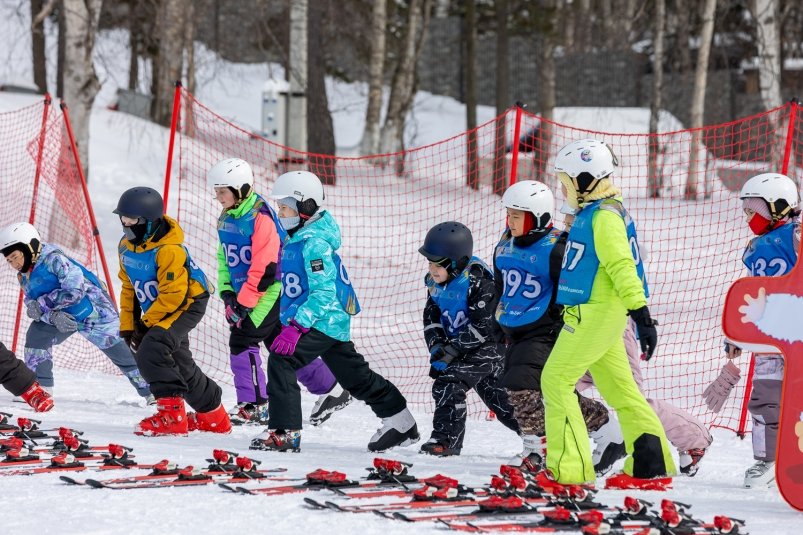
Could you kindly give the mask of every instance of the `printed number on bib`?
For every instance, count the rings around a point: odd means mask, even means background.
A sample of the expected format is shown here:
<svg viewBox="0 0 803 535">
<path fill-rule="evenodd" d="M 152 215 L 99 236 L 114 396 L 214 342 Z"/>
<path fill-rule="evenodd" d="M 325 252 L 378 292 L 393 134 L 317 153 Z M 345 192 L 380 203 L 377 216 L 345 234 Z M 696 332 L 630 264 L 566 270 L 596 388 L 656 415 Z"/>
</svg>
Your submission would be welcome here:
<svg viewBox="0 0 803 535">
<path fill-rule="evenodd" d="M 566 245 L 566 250 L 562 262 L 562 268 L 566 269 L 570 271 L 574 270 L 581 259 L 584 253 L 586 246 L 582 243 L 576 242 L 569 240 Z M 569 260 L 570 256 L 572 260 Z"/>
<path fill-rule="evenodd" d="M 634 259 L 636 265 L 639 265 L 641 262 L 640 254 L 640 250 L 637 242 L 635 237 L 631 237 L 629 241 L 632 255 Z"/>
<path fill-rule="evenodd" d="M 463 311 L 458 311 L 455 318 L 453 320 L 448 310 L 443 312 L 443 317 L 444 315 L 449 322 L 451 324 L 447 330 L 454 332 L 456 331 L 469 322 L 469 319 Z"/>
<path fill-rule="evenodd" d="M 762 258 L 758 258 L 754 263 L 752 269 L 752 276 L 776 276 L 787 271 L 788 266 L 786 261 L 780 258 L 774 258 L 768 261 Z"/>
<path fill-rule="evenodd" d="M 542 288 L 536 277 L 529 273 L 524 278 L 518 269 L 510 269 L 508 270 L 502 270 L 504 285 L 504 292 L 507 297 L 512 297 L 517 293 L 519 289 L 523 289 L 522 296 L 526 298 L 535 298 L 539 296 Z"/>
<path fill-rule="evenodd" d="M 286 296 L 293 299 L 301 295 L 303 291 L 303 289 L 300 283 L 301 281 L 300 277 L 296 274 L 292 272 L 282 273 L 282 289 Z"/>
<path fill-rule="evenodd" d="M 148 281 L 143 284 L 142 281 L 134 281 L 134 288 L 137 300 L 141 303 L 152 301 L 155 301 L 158 295 L 158 285 L 156 281 Z"/>
<path fill-rule="evenodd" d="M 237 244 L 226 244 L 225 249 L 227 264 L 230 267 L 235 267 L 241 263 L 250 265 L 252 256 L 250 245 L 244 246 L 238 249 Z"/>
</svg>

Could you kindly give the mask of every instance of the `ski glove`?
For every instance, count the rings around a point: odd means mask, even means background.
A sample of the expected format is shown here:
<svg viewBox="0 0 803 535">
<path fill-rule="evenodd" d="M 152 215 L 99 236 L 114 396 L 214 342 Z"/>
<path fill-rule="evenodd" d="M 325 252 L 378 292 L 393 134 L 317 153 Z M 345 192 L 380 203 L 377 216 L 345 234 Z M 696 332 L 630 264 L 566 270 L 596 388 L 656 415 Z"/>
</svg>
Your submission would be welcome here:
<svg viewBox="0 0 803 535">
<path fill-rule="evenodd" d="M 724 404 L 733 388 L 740 381 L 740 369 L 729 359 L 721 370 L 719 375 L 715 379 L 704 391 L 702 396 L 710 410 L 714 412 L 719 412 Z"/>
<path fill-rule="evenodd" d="M 303 327 L 294 320 L 290 320 L 289 324 L 282 327 L 280 334 L 275 338 L 270 347 L 270 351 L 274 352 L 280 355 L 284 355 L 288 356 L 294 354 L 296 346 L 302 335 L 308 333 L 310 329 Z"/>
<path fill-rule="evenodd" d="M 135 321 L 134 330 L 131 334 L 130 338 L 127 342 L 132 352 L 136 352 L 141 344 L 149 329 L 140 321 Z"/>
<path fill-rule="evenodd" d="M 225 317 L 230 326 L 238 328 L 241 328 L 243 322 L 248 316 L 252 309 L 244 306 L 237 301 L 237 298 L 235 293 L 231 291 L 225 291 L 221 293 L 221 297 L 225 305 Z"/>
<path fill-rule="evenodd" d="M 72 333 L 78 329 L 78 322 L 69 314 L 62 311 L 55 311 L 51 313 L 50 318 L 52 325 L 56 327 L 59 332 L 64 333 Z"/>
<path fill-rule="evenodd" d="M 648 361 L 653 357 L 658 341 L 657 331 L 655 327 L 658 323 L 650 317 L 649 311 L 647 305 L 638 309 L 629 311 L 629 314 L 634 321 L 638 338 L 643 352 L 641 356 L 642 360 Z"/>
<path fill-rule="evenodd" d="M 450 362 L 460 355 L 460 352 L 452 346 L 448 344 L 435 344 L 430 351 L 430 360 L 432 368 L 440 372 L 444 371 Z"/>
<path fill-rule="evenodd" d="M 39 321 L 44 313 L 41 306 L 38 301 L 34 299 L 30 301 L 26 304 L 26 313 L 28 317 L 35 321 Z"/>
</svg>

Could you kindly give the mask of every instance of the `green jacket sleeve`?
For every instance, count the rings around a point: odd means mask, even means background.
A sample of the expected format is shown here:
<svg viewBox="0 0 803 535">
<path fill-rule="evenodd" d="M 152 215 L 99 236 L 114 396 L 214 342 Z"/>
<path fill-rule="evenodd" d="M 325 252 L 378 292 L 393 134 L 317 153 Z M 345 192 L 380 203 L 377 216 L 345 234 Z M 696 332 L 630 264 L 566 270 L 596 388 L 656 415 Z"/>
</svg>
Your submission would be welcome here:
<svg viewBox="0 0 803 535">
<path fill-rule="evenodd" d="M 217 271 L 218 277 L 218 285 L 219 295 L 226 291 L 234 291 L 234 290 L 231 284 L 231 278 L 222 244 L 219 244 L 217 251 L 217 261 L 218 267 Z"/>
<path fill-rule="evenodd" d="M 592 223 L 594 238 L 594 246 L 600 262 L 600 267 L 604 269 L 612 281 L 614 289 L 628 310 L 635 310 L 647 304 L 641 280 L 638 275 L 626 231 L 624 221 L 621 216 L 611 210 L 601 209 L 594 214 Z"/>
<path fill-rule="evenodd" d="M 302 327 L 312 327 L 318 320 L 328 323 L 327 315 L 337 312 L 341 308 L 337 299 L 336 282 L 337 272 L 333 258 L 334 250 L 326 240 L 312 238 L 305 240 L 303 247 L 304 268 L 306 273 L 309 288 L 308 299 L 298 308 L 294 318 Z"/>
</svg>

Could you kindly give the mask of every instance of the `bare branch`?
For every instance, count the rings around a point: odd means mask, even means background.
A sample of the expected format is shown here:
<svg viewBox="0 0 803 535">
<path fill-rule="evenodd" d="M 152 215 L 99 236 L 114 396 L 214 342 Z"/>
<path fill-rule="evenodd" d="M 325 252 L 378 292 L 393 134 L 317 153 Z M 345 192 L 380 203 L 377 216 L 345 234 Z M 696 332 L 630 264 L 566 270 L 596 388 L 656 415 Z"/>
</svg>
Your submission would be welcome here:
<svg viewBox="0 0 803 535">
<path fill-rule="evenodd" d="M 33 20 L 32 25 L 32 29 L 40 25 L 53 11 L 60 0 L 49 0 L 48 2 L 36 16 Z"/>
</svg>

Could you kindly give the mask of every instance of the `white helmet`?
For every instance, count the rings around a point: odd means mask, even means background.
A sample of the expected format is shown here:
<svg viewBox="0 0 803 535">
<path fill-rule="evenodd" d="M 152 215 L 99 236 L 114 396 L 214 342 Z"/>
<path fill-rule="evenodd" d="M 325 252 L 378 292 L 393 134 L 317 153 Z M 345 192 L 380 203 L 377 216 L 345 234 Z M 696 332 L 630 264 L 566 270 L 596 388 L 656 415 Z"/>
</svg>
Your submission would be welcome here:
<svg viewBox="0 0 803 535">
<path fill-rule="evenodd" d="M 10 224 L 0 232 L 0 250 L 4 250 L 9 247 L 17 244 L 28 245 L 35 239 L 41 246 L 41 238 L 38 232 L 33 225 L 25 222 Z"/>
<path fill-rule="evenodd" d="M 563 172 L 575 179 L 582 173 L 589 173 L 594 179 L 601 179 L 613 173 L 618 161 L 611 148 L 606 143 L 593 139 L 582 139 L 566 144 L 557 154 L 554 166 L 556 172 Z"/>
<path fill-rule="evenodd" d="M 555 207 L 555 203 L 553 194 L 549 188 L 544 184 L 540 182 L 532 180 L 524 180 L 516 183 L 510 186 L 505 192 L 502 199 L 502 204 L 507 208 L 515 209 L 532 213 L 536 219 L 536 228 L 545 228 L 550 222 L 554 213 Z"/>
<path fill-rule="evenodd" d="M 224 187 L 232 188 L 239 201 L 249 195 L 253 187 L 254 177 L 251 167 L 246 161 L 238 158 L 230 158 L 217 162 L 207 173 L 207 181 L 209 186 L 213 188 Z"/>
<path fill-rule="evenodd" d="M 300 203 L 310 200 L 314 200 L 318 208 L 323 204 L 325 197 L 322 183 L 318 176 L 308 171 L 290 171 L 279 176 L 274 184 L 270 197 L 275 199 L 279 199 L 291 197 Z"/>
<path fill-rule="evenodd" d="M 774 221 L 780 220 L 796 210 L 801 202 L 797 186 L 792 179 L 782 174 L 776 173 L 763 173 L 749 179 L 742 188 L 740 194 L 740 199 L 757 198 L 763 199 L 767 204 L 770 214 Z"/>
</svg>

